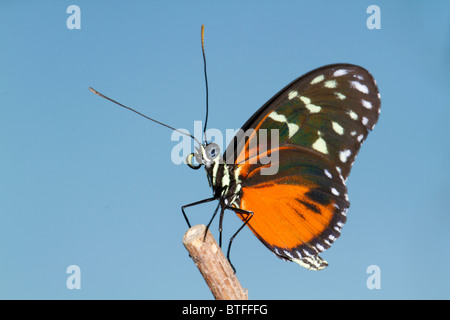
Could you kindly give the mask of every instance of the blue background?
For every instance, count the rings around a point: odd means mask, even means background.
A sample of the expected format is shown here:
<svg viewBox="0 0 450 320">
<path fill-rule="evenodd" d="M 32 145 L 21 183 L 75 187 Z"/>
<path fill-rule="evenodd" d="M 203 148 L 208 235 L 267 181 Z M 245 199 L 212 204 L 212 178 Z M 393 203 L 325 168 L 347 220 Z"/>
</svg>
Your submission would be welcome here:
<svg viewBox="0 0 450 320">
<path fill-rule="evenodd" d="M 379 123 L 366 141 L 354 165 L 348 183 L 351 205 L 341 238 L 323 256 L 331 266 L 316 273 L 276 258 L 247 228 L 235 240 L 231 255 L 238 277 L 253 299 L 450 299 L 449 250 L 449 198 L 450 36 L 449 1 L 342 1 L 202 1 L 1 1 L 0 11 L 0 299 L 209 299 L 213 297 L 183 246 L 181 240 L 187 228 L 179 207 L 212 195 L 203 170 L 196 171 L 171 162 L 171 131 L 122 109 L 88 92 L 90 86 L 173 127 L 193 130 L 193 120 L 204 120 L 205 92 L 200 42 L 200 24 L 204 24 L 210 86 L 210 128 L 237 129 L 269 98 L 295 78 L 322 65 L 345 62 L 362 65 L 377 79 L 383 101 Z M 208 222 L 215 205 L 209 204 L 188 210 L 193 224 Z M 381 7 L 381 30 L 368 30 L 366 8 L 373 3 Z M 73 3 L 81 8 L 81 30 L 68 30 L 66 8 Z M 81 290 L 68 290 L 66 268 L 73 264 L 81 267 Z M 369 290 L 366 284 L 370 264 L 381 268 L 381 290 Z M 231 212 L 225 216 L 225 240 L 234 232 L 241 221 Z M 211 227 L 217 237 L 217 223 Z"/>
</svg>

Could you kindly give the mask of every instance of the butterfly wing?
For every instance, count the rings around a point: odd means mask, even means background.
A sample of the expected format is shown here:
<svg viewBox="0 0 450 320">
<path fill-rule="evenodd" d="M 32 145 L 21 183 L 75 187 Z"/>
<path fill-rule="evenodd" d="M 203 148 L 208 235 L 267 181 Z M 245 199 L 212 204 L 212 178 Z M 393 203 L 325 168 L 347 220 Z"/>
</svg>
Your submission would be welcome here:
<svg viewBox="0 0 450 320">
<path fill-rule="evenodd" d="M 336 64 L 317 69 L 295 80 L 271 99 L 250 118 L 226 150 L 224 160 L 235 165 L 235 175 L 241 186 L 240 198 L 233 205 L 254 213 L 248 225 L 255 235 L 280 258 L 294 261 L 307 268 L 317 270 L 324 268 L 328 264 L 317 255 L 329 247 L 339 236 L 346 219 L 346 212 L 349 205 L 345 183 L 361 145 L 378 120 L 380 105 L 380 99 L 375 80 L 364 68 L 348 64 Z M 247 217 L 238 214 L 243 220 Z"/>
</svg>

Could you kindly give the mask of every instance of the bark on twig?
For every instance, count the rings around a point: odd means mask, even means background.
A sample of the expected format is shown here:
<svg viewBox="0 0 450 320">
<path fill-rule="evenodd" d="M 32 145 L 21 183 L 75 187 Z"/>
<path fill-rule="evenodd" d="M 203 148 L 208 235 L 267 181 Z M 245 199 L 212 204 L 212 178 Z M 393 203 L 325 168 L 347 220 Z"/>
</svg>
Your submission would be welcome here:
<svg viewBox="0 0 450 320">
<path fill-rule="evenodd" d="M 248 295 L 247 290 L 243 289 L 232 268 L 213 236 L 208 230 L 206 238 L 204 238 L 206 227 L 203 225 L 196 225 L 189 229 L 185 234 L 183 238 L 183 243 L 204 278 L 216 300 L 248 300 Z"/>
</svg>

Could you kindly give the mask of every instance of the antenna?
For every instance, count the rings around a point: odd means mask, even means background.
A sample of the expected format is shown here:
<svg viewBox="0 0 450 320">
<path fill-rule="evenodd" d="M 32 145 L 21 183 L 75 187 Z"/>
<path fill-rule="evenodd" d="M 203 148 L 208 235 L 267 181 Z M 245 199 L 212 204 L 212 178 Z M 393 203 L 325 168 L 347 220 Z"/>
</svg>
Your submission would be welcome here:
<svg viewBox="0 0 450 320">
<path fill-rule="evenodd" d="M 204 71 L 206 90 L 206 111 L 204 127 L 203 134 L 204 132 L 205 143 L 207 139 L 206 135 L 206 131 L 208 118 L 208 112 L 209 108 L 208 103 L 208 83 L 207 76 L 206 61 L 204 45 L 204 25 L 202 25 L 201 28 L 201 36 L 202 52 L 204 64 Z"/>
<path fill-rule="evenodd" d="M 195 137 L 190 134 L 183 132 L 168 125 L 151 118 L 137 111 L 136 110 L 126 106 L 108 97 L 97 91 L 91 87 L 89 87 L 89 90 L 95 94 L 120 106 L 124 108 L 134 112 L 143 117 L 156 123 L 166 127 L 174 131 L 178 132 L 182 134 L 190 137 L 196 141 L 200 146 L 201 144 Z"/>
</svg>

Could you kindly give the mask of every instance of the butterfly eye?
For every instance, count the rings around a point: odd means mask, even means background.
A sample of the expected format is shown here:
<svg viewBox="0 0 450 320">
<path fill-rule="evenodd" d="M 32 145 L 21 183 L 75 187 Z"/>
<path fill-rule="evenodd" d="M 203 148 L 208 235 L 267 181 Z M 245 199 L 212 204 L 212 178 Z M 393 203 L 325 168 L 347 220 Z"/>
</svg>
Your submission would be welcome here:
<svg viewBox="0 0 450 320">
<path fill-rule="evenodd" d="M 214 143 L 211 143 L 206 147 L 205 152 L 207 156 L 210 160 L 214 160 L 220 153 L 220 149 L 218 145 Z"/>
</svg>

